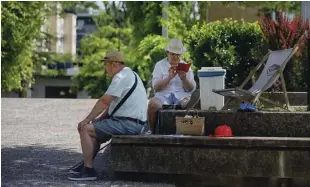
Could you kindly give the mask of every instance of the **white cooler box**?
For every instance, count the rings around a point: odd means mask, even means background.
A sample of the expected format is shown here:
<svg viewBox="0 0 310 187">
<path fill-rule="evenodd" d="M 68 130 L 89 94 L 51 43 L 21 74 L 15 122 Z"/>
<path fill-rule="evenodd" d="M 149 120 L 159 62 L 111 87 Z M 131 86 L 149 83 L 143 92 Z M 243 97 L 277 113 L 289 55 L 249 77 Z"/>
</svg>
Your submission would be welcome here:
<svg viewBox="0 0 310 187">
<path fill-rule="evenodd" d="M 207 110 L 211 109 L 216 108 L 216 110 L 220 110 L 224 105 L 224 96 L 222 96 L 211 91 L 214 89 L 224 89 L 225 85 L 225 80 L 226 70 L 221 67 L 202 67 L 198 72 L 199 81 L 200 87 L 201 109 L 203 110 Z"/>
</svg>

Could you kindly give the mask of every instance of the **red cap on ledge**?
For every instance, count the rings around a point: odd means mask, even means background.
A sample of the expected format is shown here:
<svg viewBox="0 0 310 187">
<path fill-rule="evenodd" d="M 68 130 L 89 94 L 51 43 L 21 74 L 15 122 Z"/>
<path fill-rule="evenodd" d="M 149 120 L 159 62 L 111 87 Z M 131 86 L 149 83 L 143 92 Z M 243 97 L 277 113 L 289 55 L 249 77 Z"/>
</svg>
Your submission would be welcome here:
<svg viewBox="0 0 310 187">
<path fill-rule="evenodd" d="M 215 130 L 214 136 L 217 137 L 229 137 L 233 136 L 232 131 L 232 129 L 228 126 L 225 124 L 218 126 Z"/>
</svg>

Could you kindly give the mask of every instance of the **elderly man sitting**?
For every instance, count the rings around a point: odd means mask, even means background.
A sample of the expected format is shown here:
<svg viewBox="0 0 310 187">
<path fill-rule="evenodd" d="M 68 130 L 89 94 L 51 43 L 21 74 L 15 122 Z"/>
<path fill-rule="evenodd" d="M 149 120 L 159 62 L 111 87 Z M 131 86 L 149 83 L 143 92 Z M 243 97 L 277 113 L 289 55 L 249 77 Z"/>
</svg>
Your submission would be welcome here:
<svg viewBox="0 0 310 187">
<path fill-rule="evenodd" d="M 107 91 L 100 97 L 87 117 L 79 123 L 77 128 L 80 135 L 81 145 L 84 158 L 84 162 L 71 169 L 68 179 L 77 181 L 86 180 L 97 180 L 97 175 L 93 165 L 93 160 L 95 155 L 99 149 L 101 140 L 108 140 L 114 135 L 136 135 L 142 133 L 143 129 L 147 128 L 147 117 L 146 113 L 147 105 L 147 97 L 145 88 L 139 76 L 128 67 L 126 67 L 123 53 L 119 51 L 108 51 L 103 60 L 105 70 L 112 79 Z"/>
<path fill-rule="evenodd" d="M 154 134 L 155 130 L 155 126 L 157 122 L 157 111 L 162 108 L 162 105 L 173 105 L 171 104 L 180 105 L 184 109 L 190 107 L 194 107 L 193 105 L 197 103 L 199 99 L 199 90 L 196 90 L 196 81 L 195 83 L 193 72 L 191 68 L 189 68 L 188 72 L 182 71 L 177 70 L 178 64 L 181 63 L 187 63 L 181 59 L 181 55 L 185 53 L 186 49 L 183 45 L 182 41 L 177 39 L 171 39 L 165 49 L 167 57 L 156 63 L 153 73 L 152 84 L 155 94 L 154 98 L 150 99 L 148 106 L 148 114 L 149 128 Z"/>
</svg>

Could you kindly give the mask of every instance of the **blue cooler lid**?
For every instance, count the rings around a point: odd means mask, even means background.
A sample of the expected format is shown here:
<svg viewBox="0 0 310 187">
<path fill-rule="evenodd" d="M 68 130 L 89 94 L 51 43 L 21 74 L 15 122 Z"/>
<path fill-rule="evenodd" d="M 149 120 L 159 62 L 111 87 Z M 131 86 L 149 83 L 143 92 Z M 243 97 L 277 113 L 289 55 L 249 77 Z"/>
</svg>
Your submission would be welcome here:
<svg viewBox="0 0 310 187">
<path fill-rule="evenodd" d="M 198 77 L 212 77 L 221 76 L 225 76 L 226 72 L 226 70 L 224 69 L 221 68 L 223 67 L 203 67 L 199 70 L 198 71 Z"/>
</svg>

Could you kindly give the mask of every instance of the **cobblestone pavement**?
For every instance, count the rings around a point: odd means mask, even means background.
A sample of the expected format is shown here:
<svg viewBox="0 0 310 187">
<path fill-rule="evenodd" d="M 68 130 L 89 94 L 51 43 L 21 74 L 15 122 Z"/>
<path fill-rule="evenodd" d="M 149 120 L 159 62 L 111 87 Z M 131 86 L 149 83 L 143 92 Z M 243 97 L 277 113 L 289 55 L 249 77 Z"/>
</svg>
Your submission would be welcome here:
<svg viewBox="0 0 310 187">
<path fill-rule="evenodd" d="M 99 171 L 99 180 L 92 182 L 73 182 L 67 180 L 67 169 L 82 159 L 80 147 L 79 137 L 76 129 L 77 123 L 87 115 L 96 101 L 92 99 L 35 99 L 1 98 L 1 176 L 2 186 L 7 187 L 47 186 L 68 187 L 73 186 L 128 187 L 139 186 L 143 187 L 164 186 L 174 186 L 173 184 L 153 183 L 126 181 L 119 181 L 111 180 L 110 176 L 109 161 L 109 148 L 98 155 L 95 164 L 96 171 Z"/>
</svg>

